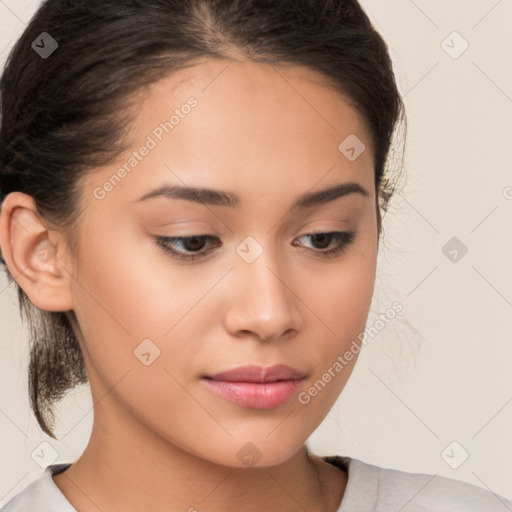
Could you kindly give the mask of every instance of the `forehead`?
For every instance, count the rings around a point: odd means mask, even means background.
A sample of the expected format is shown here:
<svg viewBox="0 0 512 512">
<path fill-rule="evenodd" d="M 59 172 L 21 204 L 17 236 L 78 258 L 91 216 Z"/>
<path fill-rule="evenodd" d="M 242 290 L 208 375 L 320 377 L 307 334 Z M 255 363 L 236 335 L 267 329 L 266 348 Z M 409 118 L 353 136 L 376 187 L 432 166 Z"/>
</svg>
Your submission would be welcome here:
<svg viewBox="0 0 512 512">
<path fill-rule="evenodd" d="M 127 137 L 132 147 L 112 165 L 95 175 L 93 185 L 105 179 L 133 157 L 132 152 L 145 145 L 152 146 L 144 158 L 138 160 L 117 188 L 124 191 L 117 196 L 133 201 L 147 187 L 146 182 L 154 184 L 165 180 L 183 185 L 219 187 L 235 190 L 243 197 L 244 189 L 263 196 L 272 188 L 283 188 L 284 183 L 293 193 L 293 183 L 298 184 L 294 195 L 305 187 L 311 188 L 324 175 L 328 183 L 357 180 L 370 191 L 374 180 L 372 143 L 366 123 L 349 99 L 329 86 L 322 76 L 304 67 L 271 65 L 248 61 L 242 62 L 210 59 L 173 73 L 140 92 L 133 104 L 133 120 Z M 366 148 L 356 160 L 351 160 L 343 153 L 346 140 Z"/>
<path fill-rule="evenodd" d="M 153 84 L 142 92 L 137 101 L 135 113 L 139 124 L 145 120 L 153 121 L 157 115 L 161 118 L 181 105 L 193 95 L 199 101 L 202 113 L 201 120 L 228 118 L 230 123 L 238 122 L 249 128 L 255 128 L 264 121 L 275 127 L 283 126 L 297 119 L 310 120 L 311 124 L 303 127 L 305 131 L 322 130 L 331 131 L 335 140 L 350 128 L 358 132 L 364 138 L 368 138 L 366 122 L 360 114 L 351 98 L 331 85 L 328 78 L 306 67 L 287 64 L 269 64 L 250 61 L 236 62 L 219 59 L 208 59 L 176 72 Z M 251 116 L 258 111 L 259 116 Z"/>
</svg>

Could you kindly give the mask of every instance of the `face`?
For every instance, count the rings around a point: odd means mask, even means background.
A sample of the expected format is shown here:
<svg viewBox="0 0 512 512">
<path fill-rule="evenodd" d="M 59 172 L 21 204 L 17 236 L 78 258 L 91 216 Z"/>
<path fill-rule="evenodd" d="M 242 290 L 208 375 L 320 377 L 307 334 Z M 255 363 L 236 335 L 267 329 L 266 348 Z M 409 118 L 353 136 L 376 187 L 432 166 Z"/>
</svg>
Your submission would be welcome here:
<svg viewBox="0 0 512 512">
<path fill-rule="evenodd" d="M 80 223 L 80 249 L 70 286 L 81 335 L 80 339 L 95 402 L 108 393 L 109 409 L 95 410 L 95 420 L 107 435 L 118 436 L 127 425 L 198 457 L 227 466 L 242 466 L 251 455 L 263 467 L 289 460 L 331 409 L 351 373 L 357 357 L 343 358 L 364 330 L 374 287 L 378 240 L 372 145 L 366 123 L 341 95 L 321 83 L 320 77 L 306 69 L 208 60 L 155 83 L 141 98 L 130 133 L 132 148 L 115 162 L 88 175 L 81 185 L 85 207 Z M 217 374 L 250 364 L 261 368 L 284 364 L 296 373 L 267 374 L 268 384 L 248 381 L 265 375 L 264 371 L 213 378 Z M 352 183 L 332 194 L 313 195 L 319 191 Z M 213 189 L 216 193 L 190 194 L 190 188 Z"/>
</svg>

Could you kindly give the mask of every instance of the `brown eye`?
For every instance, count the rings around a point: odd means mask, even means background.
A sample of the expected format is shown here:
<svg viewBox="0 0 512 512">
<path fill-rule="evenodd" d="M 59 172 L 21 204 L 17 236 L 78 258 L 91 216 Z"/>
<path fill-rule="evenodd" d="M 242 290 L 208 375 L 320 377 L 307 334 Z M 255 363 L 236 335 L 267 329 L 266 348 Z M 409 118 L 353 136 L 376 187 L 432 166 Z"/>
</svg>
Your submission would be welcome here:
<svg viewBox="0 0 512 512">
<path fill-rule="evenodd" d="M 202 249 L 207 245 L 206 242 L 218 240 L 218 243 L 213 246 L 218 247 L 223 246 L 218 237 L 210 235 L 192 235 L 194 236 L 182 237 L 155 237 L 158 244 L 167 252 L 177 259 L 188 260 L 192 260 L 203 257 L 211 251 L 209 250 L 203 251 Z M 176 245 L 181 245 L 182 249 L 176 249 Z"/>
<path fill-rule="evenodd" d="M 315 246 L 317 246 L 312 248 L 321 255 L 324 256 L 334 256 L 346 250 L 353 241 L 355 237 L 356 233 L 352 231 L 349 232 L 322 232 L 303 235 L 303 237 L 309 237 Z M 331 244 L 333 240 L 336 241 L 335 245 L 331 248 L 326 250 Z M 302 244 L 294 242 L 294 245 L 302 245 Z"/>
</svg>

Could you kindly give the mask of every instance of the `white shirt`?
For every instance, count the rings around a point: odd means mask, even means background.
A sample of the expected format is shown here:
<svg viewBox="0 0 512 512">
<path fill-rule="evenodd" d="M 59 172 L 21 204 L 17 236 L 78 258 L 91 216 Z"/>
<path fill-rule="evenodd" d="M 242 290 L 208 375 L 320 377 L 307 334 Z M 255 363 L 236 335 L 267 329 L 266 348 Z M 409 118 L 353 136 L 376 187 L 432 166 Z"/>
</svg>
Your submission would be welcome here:
<svg viewBox="0 0 512 512">
<path fill-rule="evenodd" d="M 338 512 L 503 512 L 512 511 L 512 501 L 478 486 L 446 477 L 419 473 L 413 473 L 376 466 L 347 456 L 331 456 L 322 458 L 349 473 L 347 484 Z M 48 466 L 42 475 L 9 501 L 0 512 L 77 512 L 72 506 L 52 480 L 51 476 L 68 468 L 72 463 L 62 463 Z"/>
</svg>

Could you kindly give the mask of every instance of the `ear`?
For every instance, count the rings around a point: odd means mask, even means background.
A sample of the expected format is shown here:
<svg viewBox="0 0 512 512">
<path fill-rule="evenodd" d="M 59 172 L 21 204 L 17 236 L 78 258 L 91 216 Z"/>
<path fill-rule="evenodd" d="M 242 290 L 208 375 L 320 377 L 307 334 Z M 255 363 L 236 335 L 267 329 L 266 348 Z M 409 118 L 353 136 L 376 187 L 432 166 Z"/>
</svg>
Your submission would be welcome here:
<svg viewBox="0 0 512 512">
<path fill-rule="evenodd" d="M 12 192 L 6 196 L 3 202 L 0 217 L 0 245 L 3 257 L 12 276 L 26 293 L 33 304 L 40 309 L 48 311 L 67 311 L 73 309 L 73 303 L 71 290 L 72 268 L 68 263 L 69 257 L 64 236 L 56 230 L 49 229 L 46 221 L 39 215 L 33 197 L 20 192 Z"/>
</svg>

